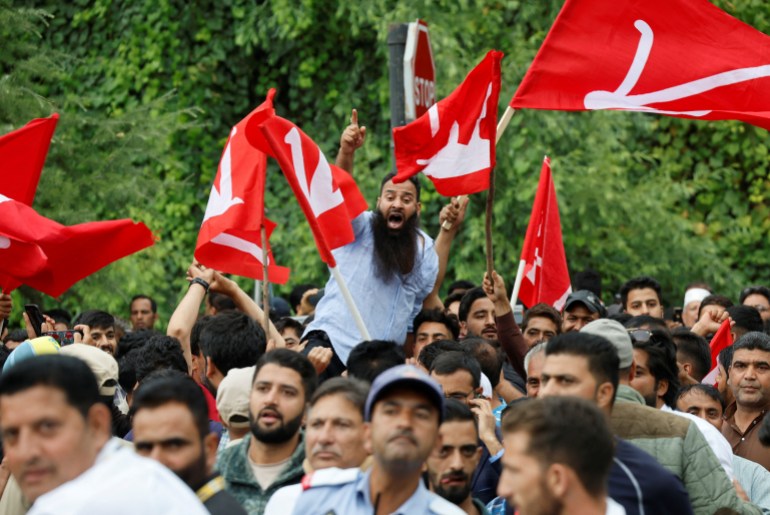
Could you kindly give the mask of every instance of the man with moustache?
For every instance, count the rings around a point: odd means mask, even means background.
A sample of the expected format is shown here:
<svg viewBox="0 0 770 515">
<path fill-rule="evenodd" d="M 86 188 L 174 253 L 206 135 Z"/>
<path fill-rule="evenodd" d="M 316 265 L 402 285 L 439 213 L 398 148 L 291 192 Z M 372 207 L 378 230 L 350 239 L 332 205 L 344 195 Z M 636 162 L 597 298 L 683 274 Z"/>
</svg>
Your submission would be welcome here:
<svg viewBox="0 0 770 515">
<path fill-rule="evenodd" d="M 304 421 L 307 401 L 314 393 L 317 383 L 315 368 L 307 358 L 296 352 L 286 349 L 277 349 L 263 355 L 257 363 L 249 403 L 249 412 L 251 436 L 243 438 L 242 442 L 224 450 L 217 466 L 226 483 L 225 488 L 252 515 L 262 515 L 269 499 L 279 488 L 300 482 L 304 474 L 303 465 L 305 450 L 301 428 Z"/>
<path fill-rule="evenodd" d="M 394 341 L 403 345 L 409 332 L 413 332 L 412 322 L 430 295 L 430 307 L 441 306 L 434 288 L 440 275 L 439 252 L 448 254 L 449 246 L 462 218 L 462 209 L 456 200 L 442 212 L 442 219 L 453 224 L 449 230 L 443 228 L 436 242 L 419 228 L 421 206 L 419 180 L 415 177 L 397 185 L 393 181 L 395 174 L 391 173 L 382 180 L 375 210 L 362 213 L 352 223 L 355 241 L 334 251 L 339 271 L 344 278 L 372 339 Z M 334 355 L 322 378 L 341 375 L 351 351 L 363 339 L 344 300 L 339 284 L 332 275 L 326 285 L 324 295 L 316 307 L 315 318 L 303 335 L 303 341 L 307 341 L 304 354 L 319 346 L 333 349 Z M 351 123 L 342 134 L 336 165 L 352 173 L 354 153 L 364 143 L 366 128 L 358 126 L 357 115 L 354 109 Z"/>
<path fill-rule="evenodd" d="M 439 429 L 441 443 L 426 460 L 427 472 L 431 490 L 462 509 L 469 515 L 484 515 L 488 513 L 485 504 L 477 498 L 472 497 L 472 478 L 481 458 L 482 450 L 479 445 L 478 428 L 473 412 L 464 403 L 451 398 L 446 400 L 444 421 Z"/>
</svg>

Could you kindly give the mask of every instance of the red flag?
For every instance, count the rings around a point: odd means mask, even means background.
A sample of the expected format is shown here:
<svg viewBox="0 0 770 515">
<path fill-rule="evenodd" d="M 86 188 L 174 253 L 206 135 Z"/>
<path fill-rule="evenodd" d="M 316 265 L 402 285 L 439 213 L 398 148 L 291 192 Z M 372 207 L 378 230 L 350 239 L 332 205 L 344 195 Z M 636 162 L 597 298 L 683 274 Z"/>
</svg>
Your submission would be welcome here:
<svg viewBox="0 0 770 515">
<path fill-rule="evenodd" d="M 724 349 L 732 345 L 733 341 L 731 329 L 731 324 L 729 318 L 722 323 L 717 331 L 712 338 L 710 343 L 711 361 L 711 370 L 702 380 L 703 384 L 715 385 L 718 373 L 718 354 Z"/>
<path fill-rule="evenodd" d="M 469 73 L 463 82 L 447 97 L 432 106 L 427 113 L 408 125 L 393 129 L 397 174 L 392 182 L 399 183 L 421 171 L 432 180 L 438 192 L 446 196 L 477 193 L 489 188 L 489 172 L 495 165 L 495 148 L 498 101 L 501 81 L 500 64 L 503 54 L 493 50 Z"/>
<path fill-rule="evenodd" d="M 557 198 L 552 178 L 549 158 L 545 156 L 529 223 L 522 250 L 521 260 L 524 265 L 524 272 L 518 297 L 527 308 L 542 302 L 561 310 L 571 289 L 569 276 L 563 243 Z"/>
<path fill-rule="evenodd" d="M 614 2 L 603 0 L 567 0 L 511 102 L 511 107 L 562 110 L 616 109 L 649 112 L 679 117 L 717 120 L 735 118 L 770 130 L 770 37 L 734 18 L 705 0 L 621 0 Z"/>
<path fill-rule="evenodd" d="M 21 128 L 0 137 L 0 194 L 28 205 L 32 205 L 39 180 L 49 147 L 59 116 L 55 112 L 51 117 L 33 120 Z"/>
<path fill-rule="evenodd" d="M 331 267 L 337 266 L 331 251 L 355 240 L 351 220 L 367 209 L 367 204 L 354 181 L 345 171 L 329 164 L 319 147 L 292 122 L 273 115 L 260 124 L 252 122 L 246 132 L 251 143 L 261 148 L 277 160 L 299 203 L 310 225 L 322 260 Z"/>
<path fill-rule="evenodd" d="M 261 228 L 264 223 L 268 238 L 276 225 L 264 216 L 264 194 L 267 156 L 261 151 L 252 147 L 246 139 L 246 127 L 251 119 L 259 120 L 273 115 L 273 100 L 276 90 L 270 89 L 266 100 L 233 128 L 224 150 L 214 182 L 196 245 L 195 258 L 203 264 L 220 271 L 264 281 L 263 272 L 264 252 L 261 241 Z M 282 285 L 289 279 L 289 269 L 275 265 L 268 245 L 268 281 Z"/>
<path fill-rule="evenodd" d="M 78 281 L 117 260 L 154 244 L 153 234 L 144 224 L 125 219 L 112 221 L 92 222 L 71 226 L 64 226 L 39 214 L 24 204 L 0 195 L 0 233 L 11 243 L 7 248 L 0 248 L 0 283 L 5 293 L 23 284 L 57 298 Z M 36 265 L 26 272 L 20 269 L 26 265 L 17 261 L 21 250 L 26 250 L 27 257 L 35 260 Z M 19 248 L 14 250 L 18 242 Z"/>
</svg>

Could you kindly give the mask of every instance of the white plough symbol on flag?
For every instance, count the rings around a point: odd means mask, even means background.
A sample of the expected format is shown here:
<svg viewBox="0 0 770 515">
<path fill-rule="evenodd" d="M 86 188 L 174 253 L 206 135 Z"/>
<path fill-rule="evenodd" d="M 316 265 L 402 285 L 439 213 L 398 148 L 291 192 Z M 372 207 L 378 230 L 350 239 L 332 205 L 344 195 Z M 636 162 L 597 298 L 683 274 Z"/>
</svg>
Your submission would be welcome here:
<svg viewBox="0 0 770 515">
<path fill-rule="evenodd" d="M 644 20 L 635 20 L 634 25 L 641 35 L 636 53 L 626 76 L 619 87 L 614 92 L 598 90 L 588 93 L 584 99 L 584 106 L 589 110 L 612 109 L 623 109 L 672 115 L 686 115 L 698 117 L 710 114 L 711 110 L 693 111 L 666 111 L 648 107 L 649 104 L 668 102 L 690 97 L 721 87 L 770 76 L 770 65 L 766 65 L 730 70 L 661 90 L 643 94 L 629 95 L 629 93 L 637 83 L 646 65 L 653 44 L 654 34 L 649 25 Z"/>
</svg>

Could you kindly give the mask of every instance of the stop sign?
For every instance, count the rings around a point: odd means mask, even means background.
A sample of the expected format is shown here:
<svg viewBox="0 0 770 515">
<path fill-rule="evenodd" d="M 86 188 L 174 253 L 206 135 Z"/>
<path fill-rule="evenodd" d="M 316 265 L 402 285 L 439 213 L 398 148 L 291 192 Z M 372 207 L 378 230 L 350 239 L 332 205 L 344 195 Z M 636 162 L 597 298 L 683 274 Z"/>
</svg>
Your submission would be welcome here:
<svg viewBox="0 0 770 515">
<path fill-rule="evenodd" d="M 435 91 L 435 70 L 427 25 L 423 20 L 419 20 L 409 24 L 404 55 L 405 114 L 407 121 L 411 121 L 425 113 L 436 102 Z"/>
</svg>

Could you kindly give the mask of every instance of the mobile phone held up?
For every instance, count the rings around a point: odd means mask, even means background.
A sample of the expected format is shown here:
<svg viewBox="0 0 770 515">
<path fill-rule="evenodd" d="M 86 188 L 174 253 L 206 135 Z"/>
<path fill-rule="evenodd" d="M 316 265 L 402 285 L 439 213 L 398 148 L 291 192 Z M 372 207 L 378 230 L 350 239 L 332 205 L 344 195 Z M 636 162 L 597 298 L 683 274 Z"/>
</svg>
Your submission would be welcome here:
<svg viewBox="0 0 770 515">
<path fill-rule="evenodd" d="M 37 304 L 25 304 L 25 310 L 33 327 L 36 336 L 43 336 L 42 331 L 42 326 L 45 321 L 42 313 L 39 308 Z"/>
</svg>

